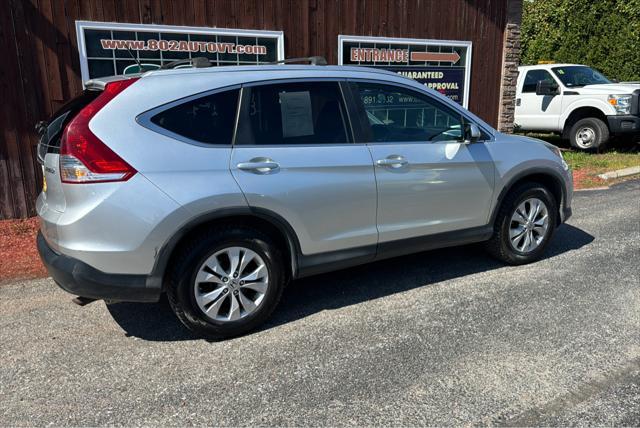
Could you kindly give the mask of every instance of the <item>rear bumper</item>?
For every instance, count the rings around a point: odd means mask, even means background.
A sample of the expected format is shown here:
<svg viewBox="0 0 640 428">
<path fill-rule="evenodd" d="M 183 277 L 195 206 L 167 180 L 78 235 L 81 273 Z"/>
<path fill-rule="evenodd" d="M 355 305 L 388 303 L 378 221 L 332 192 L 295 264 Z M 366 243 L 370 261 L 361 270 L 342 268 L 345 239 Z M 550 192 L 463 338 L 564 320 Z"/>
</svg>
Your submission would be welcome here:
<svg viewBox="0 0 640 428">
<path fill-rule="evenodd" d="M 640 117 L 633 115 L 625 115 L 623 116 L 607 116 L 608 123 L 610 132 L 617 135 L 626 134 L 640 134 Z"/>
<path fill-rule="evenodd" d="M 37 238 L 37 247 L 42 261 L 55 282 L 64 290 L 75 295 L 97 299 L 104 299 L 137 302 L 157 302 L 161 294 L 161 288 L 147 287 L 147 275 L 110 274 L 102 272 L 79 260 L 54 252 L 39 231 Z"/>
</svg>

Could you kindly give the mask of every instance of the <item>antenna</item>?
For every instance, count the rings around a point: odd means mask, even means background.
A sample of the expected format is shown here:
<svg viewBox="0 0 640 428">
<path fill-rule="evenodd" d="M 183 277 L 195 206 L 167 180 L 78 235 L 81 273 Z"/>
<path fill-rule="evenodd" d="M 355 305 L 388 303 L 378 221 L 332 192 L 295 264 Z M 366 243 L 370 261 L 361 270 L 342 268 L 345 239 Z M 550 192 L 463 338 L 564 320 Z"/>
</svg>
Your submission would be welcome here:
<svg viewBox="0 0 640 428">
<path fill-rule="evenodd" d="M 137 72 L 142 73 L 143 71 L 143 67 L 139 60 L 133 53 L 129 44 L 127 42 L 127 50 L 130 55 L 134 61 L 135 61 L 139 68 L 139 71 Z"/>
</svg>

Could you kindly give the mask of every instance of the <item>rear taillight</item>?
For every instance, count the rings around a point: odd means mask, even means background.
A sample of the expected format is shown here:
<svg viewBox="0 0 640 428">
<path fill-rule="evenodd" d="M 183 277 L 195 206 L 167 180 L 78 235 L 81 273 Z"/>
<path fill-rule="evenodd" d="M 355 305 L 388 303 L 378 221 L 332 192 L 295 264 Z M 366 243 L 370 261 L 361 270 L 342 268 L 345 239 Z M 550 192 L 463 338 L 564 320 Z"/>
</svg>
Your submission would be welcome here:
<svg viewBox="0 0 640 428">
<path fill-rule="evenodd" d="M 104 91 L 92 102 L 82 109 L 77 115 L 67 126 L 62 136 L 61 141 L 59 166 L 61 179 L 63 183 L 93 183 L 102 182 L 125 181 L 135 175 L 136 170 L 132 167 L 99 139 L 89 128 L 89 122 L 105 105 L 138 79 L 127 79 L 106 84 Z"/>
</svg>

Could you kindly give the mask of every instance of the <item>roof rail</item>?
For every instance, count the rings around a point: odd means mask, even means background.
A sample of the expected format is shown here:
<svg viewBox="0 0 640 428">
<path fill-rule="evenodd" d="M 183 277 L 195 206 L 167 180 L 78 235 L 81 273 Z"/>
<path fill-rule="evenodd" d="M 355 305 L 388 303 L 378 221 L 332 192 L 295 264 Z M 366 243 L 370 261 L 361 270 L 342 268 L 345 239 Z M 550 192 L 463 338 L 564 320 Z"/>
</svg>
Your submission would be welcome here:
<svg viewBox="0 0 640 428">
<path fill-rule="evenodd" d="M 283 64 L 303 62 L 308 62 L 312 65 L 327 65 L 327 62 L 325 58 L 321 56 L 312 56 L 308 57 L 290 58 L 267 63 L 270 64 Z"/>
<path fill-rule="evenodd" d="M 189 58 L 177 60 L 165 64 L 160 67 L 160 70 L 172 69 L 184 66 L 196 68 L 205 68 L 212 67 L 211 61 L 205 57 L 195 57 L 189 59 Z M 308 62 L 312 65 L 327 65 L 327 62 L 325 58 L 321 56 L 311 56 L 309 57 L 289 58 L 272 62 L 262 63 L 267 65 L 282 64 L 305 62 Z"/>
<path fill-rule="evenodd" d="M 205 57 L 195 57 L 190 59 L 183 59 L 170 62 L 165 64 L 160 67 L 160 69 L 172 69 L 182 65 L 189 65 L 194 68 L 205 68 L 212 67 L 211 63 L 209 59 Z"/>
</svg>

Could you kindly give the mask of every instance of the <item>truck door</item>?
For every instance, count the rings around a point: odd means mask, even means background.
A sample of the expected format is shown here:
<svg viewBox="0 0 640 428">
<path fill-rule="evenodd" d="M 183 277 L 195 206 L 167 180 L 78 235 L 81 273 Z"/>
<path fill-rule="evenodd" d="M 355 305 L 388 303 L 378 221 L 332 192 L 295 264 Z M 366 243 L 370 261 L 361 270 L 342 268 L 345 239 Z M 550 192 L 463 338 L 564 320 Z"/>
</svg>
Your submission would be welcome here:
<svg viewBox="0 0 640 428">
<path fill-rule="evenodd" d="M 536 95 L 536 85 L 540 80 L 555 82 L 560 87 L 560 83 L 552 76 L 550 72 L 544 69 L 532 69 L 526 71 L 526 75 L 518 81 L 518 87 L 515 111 L 515 124 L 521 129 L 526 130 L 559 131 L 559 119 L 561 114 L 562 100 L 562 96 L 560 92 L 555 95 Z"/>
</svg>

